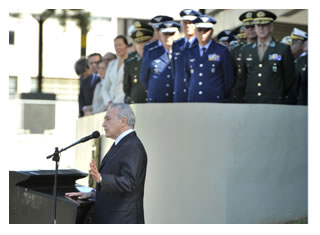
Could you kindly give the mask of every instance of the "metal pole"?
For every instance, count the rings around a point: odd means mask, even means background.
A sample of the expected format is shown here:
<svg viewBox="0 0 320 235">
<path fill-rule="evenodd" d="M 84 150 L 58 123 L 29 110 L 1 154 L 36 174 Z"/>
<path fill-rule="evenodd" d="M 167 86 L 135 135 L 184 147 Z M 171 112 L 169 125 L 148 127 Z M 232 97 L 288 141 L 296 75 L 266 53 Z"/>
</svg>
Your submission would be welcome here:
<svg viewBox="0 0 320 235">
<path fill-rule="evenodd" d="M 38 82 L 37 80 L 38 88 L 37 90 L 40 94 L 42 91 L 42 79 L 43 59 L 43 26 L 44 20 L 41 15 L 39 18 L 39 49 L 38 66 Z"/>
</svg>

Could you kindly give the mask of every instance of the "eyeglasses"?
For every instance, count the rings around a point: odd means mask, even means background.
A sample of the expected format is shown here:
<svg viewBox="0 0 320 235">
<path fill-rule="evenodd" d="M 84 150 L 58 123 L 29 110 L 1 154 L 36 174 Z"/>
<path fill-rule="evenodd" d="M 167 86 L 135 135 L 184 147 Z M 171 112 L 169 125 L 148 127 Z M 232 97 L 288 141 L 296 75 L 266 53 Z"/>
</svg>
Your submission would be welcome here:
<svg viewBox="0 0 320 235">
<path fill-rule="evenodd" d="M 247 29 L 254 28 L 254 25 L 248 25 L 244 27 Z"/>
<path fill-rule="evenodd" d="M 162 34 L 165 36 L 172 36 L 176 33 L 174 32 L 166 32 Z"/>
<path fill-rule="evenodd" d="M 90 65 L 94 64 L 98 64 L 100 62 L 98 61 L 94 61 L 89 63 Z"/>
<path fill-rule="evenodd" d="M 197 28 L 197 31 L 200 32 L 206 33 L 207 32 L 212 29 L 210 28 Z"/>
</svg>

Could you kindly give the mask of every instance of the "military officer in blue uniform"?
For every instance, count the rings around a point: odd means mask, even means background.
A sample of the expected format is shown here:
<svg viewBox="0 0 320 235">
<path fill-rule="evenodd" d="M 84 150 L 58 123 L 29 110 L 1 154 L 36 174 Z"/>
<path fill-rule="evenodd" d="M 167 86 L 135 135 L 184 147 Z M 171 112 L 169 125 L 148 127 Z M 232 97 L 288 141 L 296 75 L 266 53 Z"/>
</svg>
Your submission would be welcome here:
<svg viewBox="0 0 320 235">
<path fill-rule="evenodd" d="M 179 32 L 180 24 L 173 21 L 167 21 L 160 24 L 160 39 L 163 45 L 157 47 L 151 48 L 145 56 L 146 61 L 148 62 L 146 65 L 145 70 L 141 70 L 140 76 L 140 80 L 143 85 L 148 88 L 148 102 L 173 102 L 173 81 L 171 67 L 171 51 L 173 42 L 176 38 Z"/>
<path fill-rule="evenodd" d="M 161 45 L 161 41 L 159 40 L 160 34 L 160 29 L 159 27 L 161 23 L 168 21 L 172 21 L 173 19 L 172 17 L 163 15 L 159 15 L 154 17 L 150 20 L 149 26 L 150 24 L 154 30 L 153 39 L 144 46 L 143 57 L 148 51 L 148 50 L 154 47 L 159 46 Z"/>
<path fill-rule="evenodd" d="M 171 59 L 172 67 L 172 72 L 174 80 L 174 92 L 173 96 L 174 98 L 174 102 L 187 102 L 188 96 L 188 86 L 187 77 L 185 71 L 185 55 L 186 51 L 192 46 L 198 43 L 195 34 L 195 26 L 193 22 L 200 14 L 199 12 L 191 9 L 185 9 L 180 12 L 182 29 L 185 35 L 185 37 L 179 39 L 174 42 L 172 48 L 172 61 Z"/>
<path fill-rule="evenodd" d="M 294 58 L 295 65 L 300 57 L 300 56 L 304 55 L 304 43 L 307 39 L 307 33 L 297 28 L 294 28 L 290 36 L 291 42 L 289 45 Z M 294 85 L 288 94 L 285 98 L 285 104 L 296 105 L 298 100 L 297 99 L 297 89 L 298 83 L 297 78 L 296 76 L 296 81 Z"/>
<path fill-rule="evenodd" d="M 283 104 L 286 95 L 287 95 L 295 81 L 293 57 L 289 46 L 279 42 L 275 41 L 272 37 L 273 26 L 272 22 L 277 18 L 276 15 L 271 12 L 264 10 L 259 10 L 254 13 L 253 19 L 254 18 L 255 29 L 258 37 L 256 42 L 247 45 L 242 48 L 241 64 L 237 74 L 237 83 L 235 88 L 235 92 L 239 102 L 250 103 L 260 103 Z"/>
<path fill-rule="evenodd" d="M 212 38 L 213 32 L 213 27 L 216 22 L 215 18 L 205 15 L 199 15 L 194 21 L 196 28 L 196 36 L 199 44 L 192 47 L 187 51 L 186 65 L 185 65 L 187 76 L 189 82 L 188 101 L 191 102 L 230 102 L 232 87 L 234 83 L 234 76 L 232 66 L 232 59 L 229 50 L 224 46 L 215 42 Z"/>
<path fill-rule="evenodd" d="M 173 19 L 172 17 L 163 15 L 159 15 L 154 17 L 150 20 L 149 25 L 151 25 L 154 30 L 153 39 L 144 46 L 143 54 L 142 58 L 141 69 L 140 67 L 141 72 L 144 71 L 145 71 L 149 61 L 146 60 L 148 51 L 152 48 L 155 47 L 162 46 L 162 44 L 160 40 L 159 41 L 160 33 L 160 29 L 159 27 L 161 23 L 168 21 L 172 21 Z M 146 84 L 142 83 L 147 90 L 148 88 L 148 84 Z"/>
<path fill-rule="evenodd" d="M 144 21 L 136 21 L 133 25 L 134 27 L 131 36 L 133 40 L 136 50 L 135 52 L 132 52 L 132 56 L 125 61 L 124 68 L 124 75 L 123 86 L 126 97 L 125 99 L 127 104 L 138 103 L 147 103 L 147 91 L 142 85 L 139 81 L 140 70 L 143 52 L 144 46 L 146 43 L 150 41 L 153 35 L 153 28 Z"/>
<path fill-rule="evenodd" d="M 230 43 L 237 40 L 237 39 L 232 30 L 224 30 L 220 32 L 217 36 L 217 38 L 220 44 L 224 45 L 230 50 L 231 50 L 231 46 Z"/>
</svg>

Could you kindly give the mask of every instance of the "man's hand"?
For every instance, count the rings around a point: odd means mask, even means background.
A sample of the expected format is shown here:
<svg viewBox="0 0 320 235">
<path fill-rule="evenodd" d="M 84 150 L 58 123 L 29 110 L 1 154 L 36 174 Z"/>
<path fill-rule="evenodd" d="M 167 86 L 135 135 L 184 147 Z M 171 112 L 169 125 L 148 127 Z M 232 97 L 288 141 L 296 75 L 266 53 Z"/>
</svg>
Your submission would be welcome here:
<svg viewBox="0 0 320 235">
<path fill-rule="evenodd" d="M 65 193 L 65 196 L 68 197 L 69 197 L 73 199 L 85 199 L 94 198 L 95 196 L 95 192 L 86 192 L 88 193 L 80 192 L 71 192 L 69 193 Z"/>
<path fill-rule="evenodd" d="M 84 111 L 84 116 L 92 115 L 92 106 L 90 105 L 86 105 L 88 106 L 84 106 L 82 109 L 83 113 Z"/>
<path fill-rule="evenodd" d="M 90 164 L 91 174 L 94 180 L 98 183 L 100 183 L 100 174 L 96 166 L 96 164 L 94 160 L 92 160 Z"/>
</svg>

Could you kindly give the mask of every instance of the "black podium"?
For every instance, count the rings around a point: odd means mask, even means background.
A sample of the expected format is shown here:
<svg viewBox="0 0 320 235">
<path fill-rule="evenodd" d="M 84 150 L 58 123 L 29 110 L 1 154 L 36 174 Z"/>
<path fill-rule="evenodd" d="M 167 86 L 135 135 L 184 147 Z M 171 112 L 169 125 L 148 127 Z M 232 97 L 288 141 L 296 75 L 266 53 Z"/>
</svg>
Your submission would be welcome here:
<svg viewBox="0 0 320 235">
<path fill-rule="evenodd" d="M 9 171 L 9 224 L 47 224 L 52 223 L 53 197 L 52 194 L 55 172 L 54 170 L 39 170 L 35 171 Z M 94 202 L 87 200 L 72 200 L 64 196 L 66 192 L 74 192 L 79 191 L 76 187 L 81 186 L 75 184 L 75 181 L 79 179 L 87 176 L 87 174 L 73 169 L 68 170 L 59 170 L 58 173 L 57 198 L 57 223 L 63 224 L 82 223 L 86 223 L 88 219 L 88 213 Z"/>
</svg>

